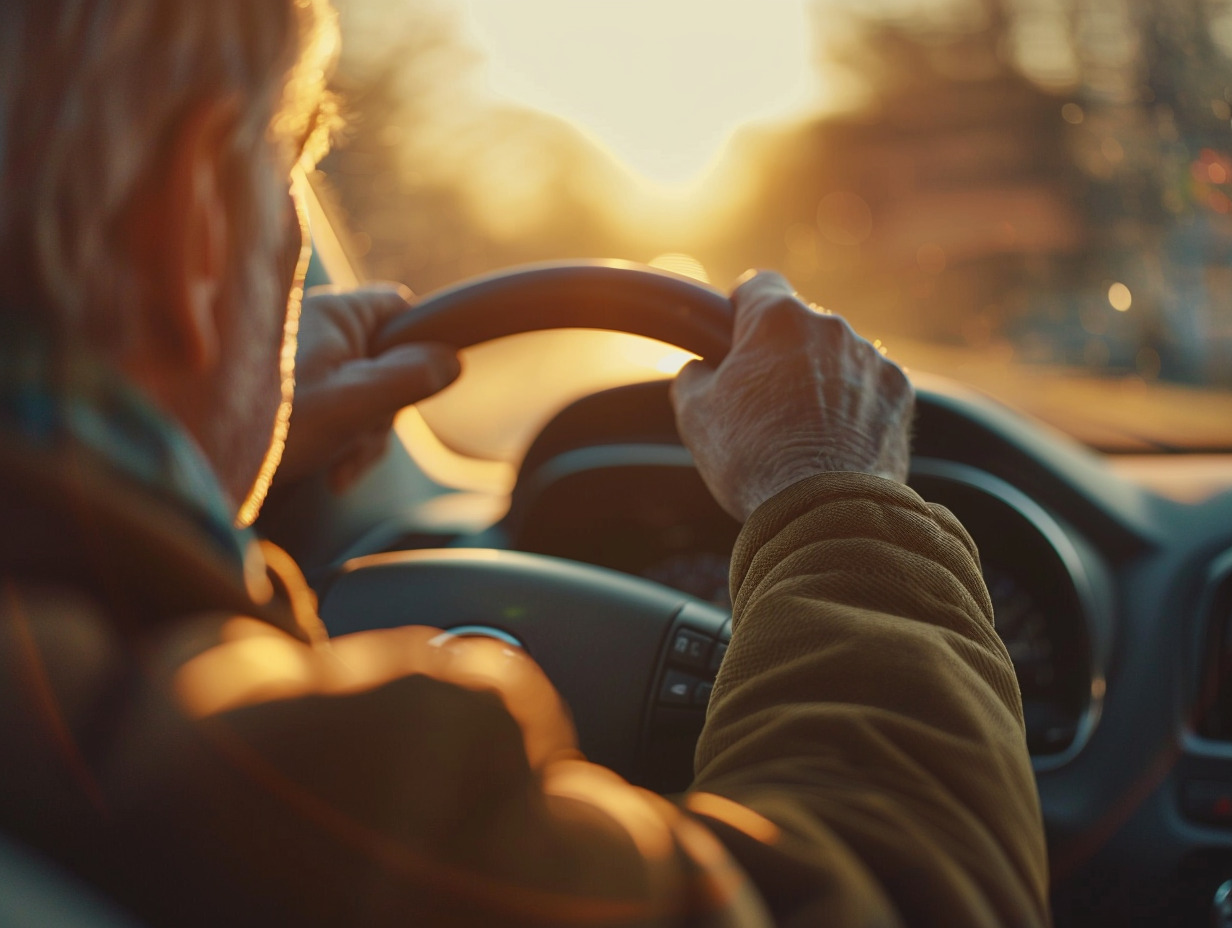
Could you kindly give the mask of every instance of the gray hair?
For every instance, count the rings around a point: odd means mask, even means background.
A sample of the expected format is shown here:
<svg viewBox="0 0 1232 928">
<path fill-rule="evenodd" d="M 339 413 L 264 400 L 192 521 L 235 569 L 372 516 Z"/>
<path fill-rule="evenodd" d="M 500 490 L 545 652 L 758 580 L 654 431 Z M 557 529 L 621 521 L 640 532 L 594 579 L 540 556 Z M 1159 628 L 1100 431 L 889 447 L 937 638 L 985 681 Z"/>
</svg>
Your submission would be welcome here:
<svg viewBox="0 0 1232 928">
<path fill-rule="evenodd" d="M 59 338 L 89 339 L 100 346 L 116 346 L 126 340 L 125 308 L 142 292 L 116 233 L 143 180 L 160 170 L 168 139 L 193 107 L 205 101 L 236 101 L 240 108 L 229 145 L 232 172 L 242 172 L 271 140 L 283 148 L 287 168 L 304 155 L 319 154 L 333 110 L 324 87 L 337 45 L 337 25 L 327 0 L 3 0 L 0 4 L 0 303 L 9 310 L 34 315 Z"/>
</svg>

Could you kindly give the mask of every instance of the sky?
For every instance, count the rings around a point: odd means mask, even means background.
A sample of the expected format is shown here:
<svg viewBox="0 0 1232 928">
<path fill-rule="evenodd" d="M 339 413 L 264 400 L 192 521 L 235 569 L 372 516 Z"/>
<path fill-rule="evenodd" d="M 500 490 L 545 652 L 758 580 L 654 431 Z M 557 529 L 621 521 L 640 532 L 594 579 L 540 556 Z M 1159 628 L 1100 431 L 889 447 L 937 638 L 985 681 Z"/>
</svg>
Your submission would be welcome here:
<svg viewBox="0 0 1232 928">
<path fill-rule="evenodd" d="M 812 63 L 811 32 L 805 0 L 457 0 L 464 5 L 475 38 L 488 57 L 484 81 L 492 94 L 569 120 L 600 143 L 637 176 L 664 187 L 686 187 L 699 181 L 718 159 L 727 140 L 743 125 L 796 115 L 816 107 L 822 94 Z"/>
</svg>

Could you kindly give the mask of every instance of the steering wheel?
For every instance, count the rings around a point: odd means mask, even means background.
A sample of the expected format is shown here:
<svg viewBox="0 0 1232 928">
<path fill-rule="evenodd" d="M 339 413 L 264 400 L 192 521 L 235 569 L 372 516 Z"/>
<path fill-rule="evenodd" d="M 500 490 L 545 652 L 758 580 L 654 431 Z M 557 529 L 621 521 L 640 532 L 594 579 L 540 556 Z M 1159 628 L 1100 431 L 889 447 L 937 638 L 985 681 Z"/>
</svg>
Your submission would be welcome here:
<svg viewBox="0 0 1232 928">
<path fill-rule="evenodd" d="M 377 344 L 378 353 L 409 342 L 439 342 L 460 349 L 518 333 L 565 328 L 601 329 L 645 336 L 685 349 L 714 364 L 721 362 L 730 348 L 733 321 L 730 301 L 724 294 L 696 280 L 641 265 L 620 261 L 585 261 L 528 265 L 478 277 L 427 296 L 416 307 L 387 324 Z"/>
<path fill-rule="evenodd" d="M 686 788 L 691 779 L 693 750 L 702 725 L 710 688 L 731 634 L 727 612 L 667 587 L 611 570 L 540 555 L 476 549 L 445 549 L 374 554 L 347 562 L 325 591 L 320 612 L 332 634 L 424 623 L 467 635 L 488 635 L 522 647 L 539 663 L 571 708 L 583 752 L 638 784 L 664 792 Z M 605 329 L 656 338 L 717 364 L 731 347 L 732 311 L 728 297 L 714 289 L 683 277 L 626 262 L 589 262 L 527 266 L 471 280 L 429 296 L 385 328 L 377 345 L 380 352 L 408 342 L 441 342 L 460 349 L 513 334 L 557 328 Z"/>
</svg>

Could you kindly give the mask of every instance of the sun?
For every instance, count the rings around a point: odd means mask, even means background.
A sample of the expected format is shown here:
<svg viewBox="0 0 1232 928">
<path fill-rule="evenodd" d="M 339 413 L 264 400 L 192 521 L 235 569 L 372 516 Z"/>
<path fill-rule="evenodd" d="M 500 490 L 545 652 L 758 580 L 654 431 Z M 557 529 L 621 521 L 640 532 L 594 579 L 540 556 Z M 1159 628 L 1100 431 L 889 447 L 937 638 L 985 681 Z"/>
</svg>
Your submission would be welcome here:
<svg viewBox="0 0 1232 928">
<path fill-rule="evenodd" d="M 463 0 L 476 39 L 488 56 L 487 84 L 494 94 L 566 119 L 601 143 L 626 167 L 654 184 L 669 188 L 687 187 L 707 173 L 736 129 L 751 122 L 790 117 L 816 107 L 819 83 L 811 65 L 812 45 L 807 0 Z"/>
</svg>

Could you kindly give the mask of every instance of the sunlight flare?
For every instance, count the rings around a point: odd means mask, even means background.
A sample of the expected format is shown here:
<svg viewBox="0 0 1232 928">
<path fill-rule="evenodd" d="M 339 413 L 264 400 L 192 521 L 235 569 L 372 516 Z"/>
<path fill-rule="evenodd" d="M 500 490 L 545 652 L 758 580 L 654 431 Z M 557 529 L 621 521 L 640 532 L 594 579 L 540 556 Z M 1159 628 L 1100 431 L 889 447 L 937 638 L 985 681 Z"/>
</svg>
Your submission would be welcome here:
<svg viewBox="0 0 1232 928">
<path fill-rule="evenodd" d="M 810 26 L 804 0 L 524 0 L 466 0 L 474 32 L 489 58 L 486 81 L 494 94 L 566 119 L 603 144 L 625 166 L 658 186 L 683 188 L 700 179 L 718 158 L 730 137 L 741 125 L 800 114 L 808 109 L 818 89 L 812 68 Z"/>
</svg>

